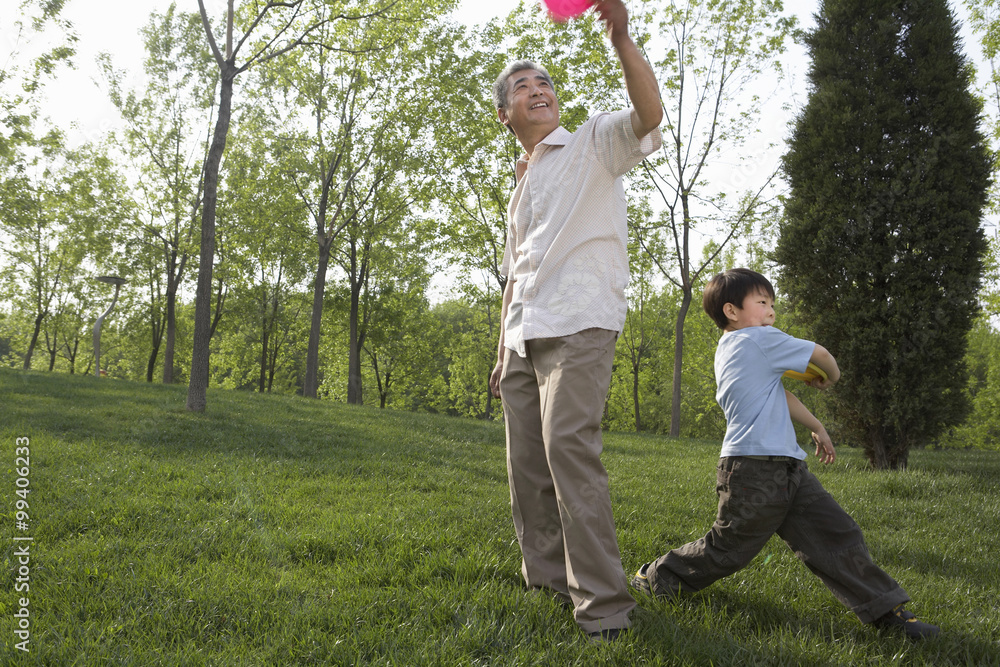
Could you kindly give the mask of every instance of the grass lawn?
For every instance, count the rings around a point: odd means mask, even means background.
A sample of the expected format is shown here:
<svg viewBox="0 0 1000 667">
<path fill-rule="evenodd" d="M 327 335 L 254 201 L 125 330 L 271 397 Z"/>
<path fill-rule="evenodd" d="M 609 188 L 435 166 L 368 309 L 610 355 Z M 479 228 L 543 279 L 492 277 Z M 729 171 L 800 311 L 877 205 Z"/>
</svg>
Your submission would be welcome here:
<svg viewBox="0 0 1000 667">
<path fill-rule="evenodd" d="M 1 369 L 0 416 L 3 577 L 0 599 L 1 664 L 76 665 L 801 665 L 1000 665 L 1000 454 L 975 451 L 914 451 L 907 473 L 866 472 L 861 452 L 842 449 L 835 465 L 814 471 L 863 528 L 876 562 L 898 579 L 913 599 L 909 609 L 944 628 L 941 638 L 917 643 L 861 625 L 775 537 L 747 569 L 675 604 L 640 597 L 632 634 L 612 645 L 590 645 L 559 603 L 524 590 L 509 508 L 502 425 L 292 398 L 213 390 L 203 415 L 184 411 L 186 388 Z M 715 514 L 714 471 L 720 443 L 609 433 L 605 453 L 624 564 L 628 571 L 707 530 Z M 29 654 L 17 649 L 25 622 Z"/>
</svg>

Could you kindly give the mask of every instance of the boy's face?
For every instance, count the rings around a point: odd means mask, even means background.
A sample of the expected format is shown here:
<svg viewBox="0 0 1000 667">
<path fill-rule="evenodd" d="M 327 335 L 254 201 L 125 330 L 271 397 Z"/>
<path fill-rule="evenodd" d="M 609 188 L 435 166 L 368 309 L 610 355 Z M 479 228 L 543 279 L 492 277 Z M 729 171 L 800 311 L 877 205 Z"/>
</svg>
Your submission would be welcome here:
<svg viewBox="0 0 1000 667">
<path fill-rule="evenodd" d="M 731 303 L 725 304 L 724 311 L 729 321 L 729 326 L 727 330 L 732 331 L 748 327 L 759 326 L 772 326 L 775 320 L 774 300 L 764 292 L 756 292 L 747 295 L 739 307 Z"/>
</svg>

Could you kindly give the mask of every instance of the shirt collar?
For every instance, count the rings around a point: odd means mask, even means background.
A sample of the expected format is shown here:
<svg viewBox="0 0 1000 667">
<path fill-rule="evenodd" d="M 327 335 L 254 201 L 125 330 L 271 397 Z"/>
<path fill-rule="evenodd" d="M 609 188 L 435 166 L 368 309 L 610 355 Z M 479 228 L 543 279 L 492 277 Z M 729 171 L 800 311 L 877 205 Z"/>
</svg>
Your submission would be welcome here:
<svg viewBox="0 0 1000 667">
<path fill-rule="evenodd" d="M 570 132 L 561 126 L 559 126 L 548 135 L 537 143 L 533 152 L 538 150 L 541 146 L 563 146 L 567 144 L 572 135 Z M 518 161 L 529 162 L 529 157 L 525 152 Z"/>
<path fill-rule="evenodd" d="M 537 144 L 539 145 L 566 145 L 571 137 L 571 133 L 561 126 L 559 126 Z"/>
</svg>

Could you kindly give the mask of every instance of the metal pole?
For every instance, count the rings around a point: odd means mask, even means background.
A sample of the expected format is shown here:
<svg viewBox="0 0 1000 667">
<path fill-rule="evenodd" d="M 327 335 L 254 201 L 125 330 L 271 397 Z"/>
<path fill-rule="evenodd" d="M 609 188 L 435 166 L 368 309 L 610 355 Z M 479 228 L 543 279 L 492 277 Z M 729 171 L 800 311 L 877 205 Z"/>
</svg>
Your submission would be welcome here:
<svg viewBox="0 0 1000 667">
<path fill-rule="evenodd" d="M 98 317 L 95 323 L 93 331 L 93 340 L 95 363 L 95 376 L 101 378 L 100 353 L 100 339 L 102 323 L 111 312 L 116 304 L 119 294 L 121 285 L 125 283 L 125 279 L 112 276 L 103 276 L 96 279 L 99 281 L 115 285 L 115 293 L 111 304 L 103 314 Z"/>
</svg>

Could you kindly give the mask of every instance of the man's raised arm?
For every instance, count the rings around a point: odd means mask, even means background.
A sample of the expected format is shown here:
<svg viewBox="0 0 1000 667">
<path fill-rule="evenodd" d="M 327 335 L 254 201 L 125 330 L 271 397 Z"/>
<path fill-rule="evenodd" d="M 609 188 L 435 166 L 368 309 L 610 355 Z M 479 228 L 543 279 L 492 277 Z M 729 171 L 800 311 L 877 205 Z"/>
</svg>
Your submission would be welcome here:
<svg viewBox="0 0 1000 667">
<path fill-rule="evenodd" d="M 605 22 L 607 33 L 621 63 L 627 91 L 632 104 L 632 124 L 635 135 L 639 138 L 644 137 L 659 126 L 662 120 L 663 112 L 658 82 L 652 69 L 630 36 L 628 30 L 628 12 L 622 0 L 597 0 L 595 7 L 599 18 Z"/>
</svg>

